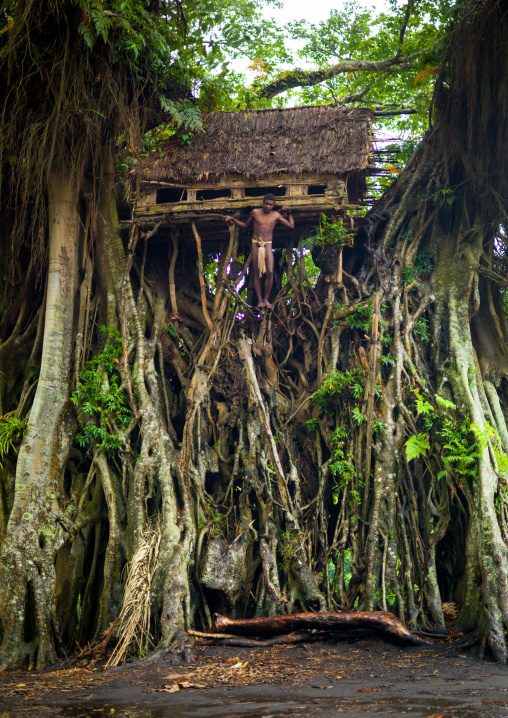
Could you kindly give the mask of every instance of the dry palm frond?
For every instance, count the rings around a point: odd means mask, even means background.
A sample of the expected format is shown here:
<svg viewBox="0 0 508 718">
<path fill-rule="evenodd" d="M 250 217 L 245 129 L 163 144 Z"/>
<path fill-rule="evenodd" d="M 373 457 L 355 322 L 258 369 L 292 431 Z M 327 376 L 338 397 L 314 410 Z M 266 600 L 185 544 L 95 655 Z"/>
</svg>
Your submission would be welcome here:
<svg viewBox="0 0 508 718">
<path fill-rule="evenodd" d="M 150 608 L 152 583 L 156 571 L 161 538 L 161 532 L 158 524 L 146 531 L 135 552 L 129 567 L 122 606 L 118 619 L 118 642 L 108 662 L 106 667 L 114 667 L 124 660 L 130 647 L 134 643 L 140 651 L 146 651 L 151 643 L 150 626 Z"/>
<path fill-rule="evenodd" d="M 88 664 L 88 668 L 104 658 L 105 651 L 119 619 L 117 618 L 111 622 L 106 630 L 102 632 L 99 636 L 93 643 L 89 643 L 84 648 L 80 649 L 79 653 L 76 657 L 77 660 L 81 660 L 85 658 L 90 658 L 90 663 Z"/>
<path fill-rule="evenodd" d="M 449 631 L 453 627 L 456 622 L 458 618 L 459 612 L 459 607 L 457 603 L 454 602 L 442 603 L 442 608 L 446 627 Z"/>
</svg>

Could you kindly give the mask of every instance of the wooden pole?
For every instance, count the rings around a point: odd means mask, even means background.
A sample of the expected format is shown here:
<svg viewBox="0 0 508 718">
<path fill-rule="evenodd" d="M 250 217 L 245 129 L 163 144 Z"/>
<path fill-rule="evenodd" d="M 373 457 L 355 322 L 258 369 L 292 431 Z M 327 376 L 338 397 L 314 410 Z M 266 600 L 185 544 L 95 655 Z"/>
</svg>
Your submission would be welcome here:
<svg viewBox="0 0 508 718">
<path fill-rule="evenodd" d="M 336 280 L 338 285 L 342 284 L 343 274 L 343 251 L 342 247 L 339 251 L 338 259 L 338 263 L 337 278 Z"/>
<path fill-rule="evenodd" d="M 175 267 L 178 254 L 178 243 L 179 231 L 178 227 L 171 227 L 172 248 L 172 252 L 168 276 L 171 306 L 172 315 L 175 319 L 178 318 L 178 310 L 176 294 L 175 277 Z"/>
<path fill-rule="evenodd" d="M 210 331 L 213 331 L 213 324 L 208 312 L 206 294 L 206 287 L 203 275 L 204 270 L 203 267 L 203 259 L 201 245 L 201 239 L 197 231 L 196 226 L 194 221 L 192 221 L 191 226 L 196 242 L 198 255 L 199 273 L 199 279 L 201 291 L 202 310 L 207 324 Z"/>
</svg>

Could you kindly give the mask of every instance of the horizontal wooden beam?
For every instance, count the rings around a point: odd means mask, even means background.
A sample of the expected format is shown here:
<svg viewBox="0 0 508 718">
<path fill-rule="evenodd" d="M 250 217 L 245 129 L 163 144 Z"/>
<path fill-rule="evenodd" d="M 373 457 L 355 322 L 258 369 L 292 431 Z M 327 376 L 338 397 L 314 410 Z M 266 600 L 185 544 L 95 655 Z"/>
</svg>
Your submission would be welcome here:
<svg viewBox="0 0 508 718">
<path fill-rule="evenodd" d="M 198 201 L 190 201 L 134 206 L 134 218 L 161 216 L 165 214 L 170 215 L 172 220 L 185 219 L 196 219 L 208 214 L 210 219 L 216 214 L 232 214 L 255 207 L 259 207 L 262 203 L 262 198 L 249 197 L 245 198 L 221 198 Z M 335 202 L 332 195 L 301 195 L 302 196 L 285 196 L 282 202 L 277 202 L 278 205 L 287 205 L 292 211 L 317 213 L 325 211 L 354 210 L 358 208 L 356 204 L 341 204 L 339 196 Z"/>
<path fill-rule="evenodd" d="M 297 174 L 288 174 L 282 173 L 280 174 L 269 175 L 259 178 L 251 178 L 243 176 L 224 175 L 213 182 L 175 182 L 140 179 L 140 186 L 150 186 L 156 188 L 187 188 L 201 190 L 235 187 L 248 187 L 282 186 L 294 184 L 324 185 L 335 183 L 339 179 L 345 179 L 346 173 L 342 176 L 338 175 L 321 175 L 309 173 Z M 349 173 L 352 179 L 354 173 Z"/>
</svg>

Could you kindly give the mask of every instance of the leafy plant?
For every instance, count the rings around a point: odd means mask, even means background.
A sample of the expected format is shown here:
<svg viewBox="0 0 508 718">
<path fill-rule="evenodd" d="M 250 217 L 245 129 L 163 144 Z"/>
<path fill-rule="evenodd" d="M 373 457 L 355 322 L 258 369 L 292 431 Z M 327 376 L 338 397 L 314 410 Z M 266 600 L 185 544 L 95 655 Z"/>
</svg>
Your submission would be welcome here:
<svg viewBox="0 0 508 718">
<path fill-rule="evenodd" d="M 210 531 L 210 536 L 213 538 L 225 537 L 227 525 L 227 521 L 226 516 L 222 514 L 218 511 L 212 511 L 212 523 Z"/>
<path fill-rule="evenodd" d="M 345 588 L 347 589 L 349 585 L 350 581 L 352 577 L 352 570 L 351 566 L 352 560 L 352 554 L 351 549 L 346 549 L 344 553 L 344 558 L 343 556 L 344 564 L 344 580 Z"/>
<path fill-rule="evenodd" d="M 344 449 L 348 434 L 345 426 L 338 426 L 333 433 L 330 440 L 333 450 L 332 462 L 329 465 L 330 472 L 334 478 L 338 479 L 338 483 L 332 488 L 332 503 L 337 505 L 339 498 L 340 490 L 349 484 L 349 498 L 352 505 L 357 506 L 361 501 L 360 495 L 356 487 L 356 482 L 359 487 L 363 489 L 364 483 L 360 480 L 361 476 L 354 465 L 352 453 L 346 453 Z"/>
<path fill-rule="evenodd" d="M 402 277 L 404 284 L 404 286 L 408 286 L 412 284 L 412 283 L 416 281 L 417 274 L 415 269 L 411 264 L 406 264 L 403 269 L 402 273 Z"/>
<path fill-rule="evenodd" d="M 365 422 L 367 418 L 363 415 L 358 407 L 354 407 L 352 411 L 352 417 L 355 422 L 358 426 Z"/>
<path fill-rule="evenodd" d="M 392 592 L 385 594 L 386 601 L 389 607 L 392 608 L 395 606 L 397 598 L 396 594 Z M 380 588 L 375 592 L 374 596 L 377 601 L 382 601 L 382 589 Z"/>
<path fill-rule="evenodd" d="M 414 332 L 415 335 L 424 341 L 429 341 L 431 337 L 429 329 L 429 325 L 428 321 L 425 317 L 421 317 L 418 321 L 415 327 Z"/>
<path fill-rule="evenodd" d="M 353 236 L 348 233 L 341 222 L 335 222 L 329 221 L 324 213 L 322 213 L 320 219 L 319 227 L 315 228 L 310 236 L 304 241 L 302 246 L 306 249 L 312 250 L 316 247 L 323 249 L 327 246 L 334 247 L 341 247 L 352 244 Z"/>
<path fill-rule="evenodd" d="M 475 477 L 477 471 L 477 461 L 481 455 L 481 447 L 480 442 L 476 440 L 470 443 L 467 436 L 472 432 L 472 424 L 468 418 L 460 425 L 452 419 L 445 419 L 443 423 L 443 428 L 440 434 L 446 441 L 443 446 L 443 460 L 446 468 L 438 474 L 438 478 L 452 471 L 462 477 L 469 476 Z"/>
<path fill-rule="evenodd" d="M 414 393 L 416 400 L 416 404 L 417 414 L 431 417 L 431 425 L 434 417 L 434 408 L 430 402 L 428 401 L 427 397 L 421 395 L 419 391 L 415 391 Z M 430 426 L 427 427 L 430 428 Z"/>
<path fill-rule="evenodd" d="M 414 266 L 410 264 L 405 265 L 402 272 L 402 278 L 405 286 L 409 286 L 415 282 L 418 276 L 428 274 L 432 269 L 432 261 L 428 252 L 422 251 L 417 256 Z"/>
<path fill-rule="evenodd" d="M 127 395 L 119 383 L 119 376 L 115 373 L 123 347 L 121 332 L 101 326 L 100 331 L 108 337 L 104 347 L 88 364 L 88 368 L 81 372 L 79 376 L 80 382 L 71 399 L 76 406 L 83 428 L 75 437 L 79 446 L 83 447 L 95 442 L 98 448 L 103 448 L 109 453 L 121 449 L 123 439 L 116 429 L 127 427 L 133 416 L 127 404 Z"/>
<path fill-rule="evenodd" d="M 206 500 L 206 513 L 204 517 L 202 516 L 198 524 L 198 529 L 200 530 L 208 525 L 210 528 L 210 537 L 213 538 L 226 537 L 227 529 L 227 514 L 223 514 L 211 498 Z"/>
<path fill-rule="evenodd" d="M 288 531 L 286 532 L 281 532 L 278 546 L 282 557 L 285 563 L 290 562 L 297 554 L 299 547 L 299 539 L 297 535 Z"/>
<path fill-rule="evenodd" d="M 415 268 L 418 274 L 426 274 L 430 273 L 433 267 L 432 261 L 428 252 L 424 251 L 418 253 L 415 263 Z"/>
<path fill-rule="evenodd" d="M 372 324 L 373 310 L 373 305 L 372 301 L 366 305 L 358 309 L 355 313 L 351 315 L 349 322 L 351 327 L 366 332 L 370 330 Z"/>
<path fill-rule="evenodd" d="M 430 448 L 429 437 L 425 434 L 421 433 L 417 435 L 409 438 L 405 445 L 406 456 L 408 461 L 423 455 L 426 455 Z"/>
<path fill-rule="evenodd" d="M 454 191 L 450 188 L 443 188 L 436 192 L 430 196 L 431 201 L 435 204 L 439 204 L 443 205 L 446 204 L 450 206 L 454 203 L 455 199 L 455 195 Z"/>
<path fill-rule="evenodd" d="M 316 431 L 318 428 L 318 421 L 316 418 L 312 418 L 306 421 L 306 425 L 309 431 Z"/>
<path fill-rule="evenodd" d="M 408 439 L 405 445 L 406 454 L 408 461 L 427 454 L 430 449 L 429 433 L 433 431 L 442 444 L 441 455 L 445 468 L 438 473 L 438 479 L 451 473 L 460 477 L 475 476 L 477 472 L 477 462 L 488 439 L 479 427 L 466 418 L 461 422 L 457 421 L 452 414 L 456 411 L 456 404 L 436 394 L 435 398 L 438 412 L 425 395 L 421 395 L 419 391 L 415 391 L 417 414 L 422 416 L 426 431 Z"/>
<path fill-rule="evenodd" d="M 393 366 L 396 362 L 395 358 L 393 356 L 389 355 L 383 355 L 380 357 L 380 361 L 384 364 Z"/>
<path fill-rule="evenodd" d="M 349 389 L 354 398 L 358 398 L 363 394 L 364 384 L 364 379 L 363 375 L 353 371 L 342 372 L 336 371 L 323 382 L 323 386 L 316 392 L 312 400 L 314 404 L 319 403 L 321 411 L 329 413 L 331 400 L 337 395 L 343 394 Z"/>
<path fill-rule="evenodd" d="M 496 430 L 487 422 L 485 422 L 485 428 L 484 432 L 476 423 L 472 423 L 471 428 L 480 444 L 480 448 L 483 450 L 490 440 L 496 460 L 498 466 L 498 470 L 504 474 L 506 480 L 508 477 L 508 456 L 504 450 L 501 438 Z"/>
<path fill-rule="evenodd" d="M 441 408 L 446 411 L 455 411 L 456 409 L 456 405 L 452 402 L 444 398 L 437 394 L 435 396 L 436 402 L 440 408 Z"/>
<path fill-rule="evenodd" d="M 161 96 L 160 101 L 162 109 L 168 112 L 170 112 L 177 126 L 184 128 L 190 133 L 194 133 L 202 129 L 202 119 L 198 108 L 195 103 L 188 99 L 178 101 L 174 101 Z"/>
<path fill-rule="evenodd" d="M 9 452 L 12 449 L 17 452 L 15 442 L 19 442 L 23 437 L 29 426 L 27 422 L 19 419 L 11 414 L 7 414 L 7 415 L 0 417 L 0 468 L 4 468 L 2 462 L 4 458 Z"/>
</svg>

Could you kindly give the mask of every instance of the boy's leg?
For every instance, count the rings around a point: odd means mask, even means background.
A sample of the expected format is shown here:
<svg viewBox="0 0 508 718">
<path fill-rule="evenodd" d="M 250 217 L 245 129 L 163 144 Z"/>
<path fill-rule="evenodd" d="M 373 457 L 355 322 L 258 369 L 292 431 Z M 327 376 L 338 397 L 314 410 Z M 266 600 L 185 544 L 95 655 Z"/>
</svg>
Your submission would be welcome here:
<svg viewBox="0 0 508 718">
<path fill-rule="evenodd" d="M 269 300 L 270 293 L 273 285 L 274 257 L 271 243 L 266 246 L 266 267 L 265 284 L 264 288 L 265 292 L 265 297 L 263 303 L 267 308 L 271 308 L 272 306 Z"/>
<path fill-rule="evenodd" d="M 254 278 L 254 287 L 259 307 L 263 307 L 264 303 L 262 297 L 261 287 L 259 274 L 258 261 L 258 245 L 253 242 L 252 245 L 252 266 Z"/>
</svg>

